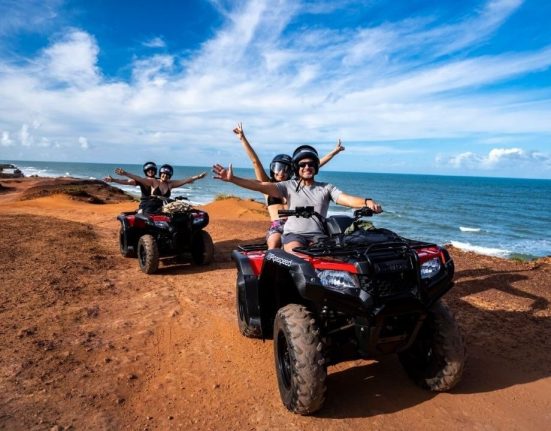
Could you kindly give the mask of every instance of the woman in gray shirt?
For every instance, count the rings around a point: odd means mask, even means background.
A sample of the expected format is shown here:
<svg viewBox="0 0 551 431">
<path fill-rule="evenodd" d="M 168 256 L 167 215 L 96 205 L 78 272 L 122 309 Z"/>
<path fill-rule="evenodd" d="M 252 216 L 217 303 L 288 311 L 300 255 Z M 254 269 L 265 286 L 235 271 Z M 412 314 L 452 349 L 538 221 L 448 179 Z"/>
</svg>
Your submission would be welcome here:
<svg viewBox="0 0 551 431">
<path fill-rule="evenodd" d="M 347 207 L 356 208 L 367 206 L 375 213 L 383 212 L 381 206 L 371 199 L 346 194 L 331 184 L 315 181 L 315 176 L 318 172 L 320 163 L 317 152 L 312 146 L 304 145 L 297 148 L 293 154 L 293 162 L 295 173 L 297 179 L 278 182 L 279 183 L 263 182 L 237 177 L 233 175 L 231 164 L 227 169 L 217 163 L 213 168 L 214 178 L 229 182 L 248 189 L 258 191 L 267 195 L 279 198 L 285 198 L 289 209 L 304 206 L 313 206 L 317 212 L 326 218 L 330 200 Z M 324 235 L 322 229 L 314 219 L 290 217 L 285 224 L 282 240 L 285 251 L 290 252 L 296 247 L 308 245 L 319 237 Z"/>
</svg>

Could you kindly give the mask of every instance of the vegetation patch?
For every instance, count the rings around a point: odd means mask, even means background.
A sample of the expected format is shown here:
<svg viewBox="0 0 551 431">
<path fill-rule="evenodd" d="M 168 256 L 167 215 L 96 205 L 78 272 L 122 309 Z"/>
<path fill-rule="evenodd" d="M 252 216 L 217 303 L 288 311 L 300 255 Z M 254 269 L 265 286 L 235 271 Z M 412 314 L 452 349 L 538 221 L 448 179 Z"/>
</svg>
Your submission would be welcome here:
<svg viewBox="0 0 551 431">
<path fill-rule="evenodd" d="M 243 200 L 242 199 L 234 195 L 222 193 L 215 195 L 214 201 L 218 201 L 230 199 L 234 199 L 239 201 Z"/>
</svg>

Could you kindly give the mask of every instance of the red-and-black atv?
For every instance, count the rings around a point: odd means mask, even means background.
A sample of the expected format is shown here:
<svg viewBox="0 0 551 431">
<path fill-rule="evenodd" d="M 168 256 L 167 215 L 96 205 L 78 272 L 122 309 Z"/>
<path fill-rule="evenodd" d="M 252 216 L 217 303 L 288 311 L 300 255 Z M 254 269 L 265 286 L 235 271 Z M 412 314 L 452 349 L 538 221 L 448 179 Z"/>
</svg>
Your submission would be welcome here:
<svg viewBox="0 0 551 431">
<path fill-rule="evenodd" d="M 150 214 L 143 214 L 135 212 L 127 212 L 120 214 L 117 218 L 120 222 L 119 238 L 120 252 L 125 257 L 137 257 L 140 268 L 144 273 L 153 274 L 158 268 L 160 258 L 168 258 L 172 260 L 182 261 L 189 257 L 198 265 L 207 265 L 213 260 L 214 248 L 212 239 L 208 232 L 203 230 L 209 223 L 208 213 L 194 208 L 188 205 L 183 205 L 181 209 L 170 213 Z M 177 202 L 186 198 L 176 198 L 176 200 L 166 200 L 166 203 Z"/>
<path fill-rule="evenodd" d="M 317 217 L 327 233 L 327 239 L 307 247 L 296 248 L 297 256 L 279 249 L 267 250 L 265 245 L 244 245 L 233 251 L 232 257 L 238 268 L 236 292 L 238 325 L 242 335 L 254 338 L 273 338 L 276 373 L 282 402 L 291 412 L 307 415 L 321 409 L 325 399 L 327 367 L 343 361 L 397 353 L 406 373 L 418 384 L 433 391 L 447 391 L 458 383 L 463 371 L 466 355 L 464 343 L 457 324 L 447 307 L 440 299 L 453 285 L 454 264 L 446 249 L 433 244 L 405 239 L 386 229 L 364 229 L 366 222 L 360 219 L 373 213 L 367 208 L 356 210 L 354 217 L 334 216 L 324 219 L 309 206 L 281 212 L 282 216 Z"/>
</svg>

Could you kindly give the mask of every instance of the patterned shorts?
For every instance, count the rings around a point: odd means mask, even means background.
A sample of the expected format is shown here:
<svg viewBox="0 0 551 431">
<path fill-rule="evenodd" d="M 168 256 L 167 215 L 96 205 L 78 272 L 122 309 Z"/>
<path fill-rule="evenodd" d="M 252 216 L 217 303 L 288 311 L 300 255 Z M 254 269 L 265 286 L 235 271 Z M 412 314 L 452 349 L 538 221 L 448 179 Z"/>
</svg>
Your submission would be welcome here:
<svg viewBox="0 0 551 431">
<path fill-rule="evenodd" d="M 282 220 L 276 220 L 272 221 L 270 226 L 266 234 L 266 240 L 269 240 L 268 239 L 271 235 L 276 233 L 283 234 L 283 232 L 284 224 L 286 220 L 284 219 Z"/>
</svg>

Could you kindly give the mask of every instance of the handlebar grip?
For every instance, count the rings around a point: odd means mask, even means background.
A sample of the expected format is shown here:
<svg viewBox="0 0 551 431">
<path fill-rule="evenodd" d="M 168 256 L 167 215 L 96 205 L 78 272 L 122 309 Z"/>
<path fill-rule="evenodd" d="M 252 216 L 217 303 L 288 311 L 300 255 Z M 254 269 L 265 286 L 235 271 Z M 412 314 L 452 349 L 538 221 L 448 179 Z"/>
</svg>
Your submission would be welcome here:
<svg viewBox="0 0 551 431">
<path fill-rule="evenodd" d="M 354 216 L 358 218 L 359 217 L 370 217 L 374 215 L 374 214 L 373 210 L 367 207 L 363 207 L 354 211 Z"/>
<path fill-rule="evenodd" d="M 291 216 L 295 215 L 295 211 L 293 210 L 278 210 L 278 215 L 281 216 Z"/>
</svg>

